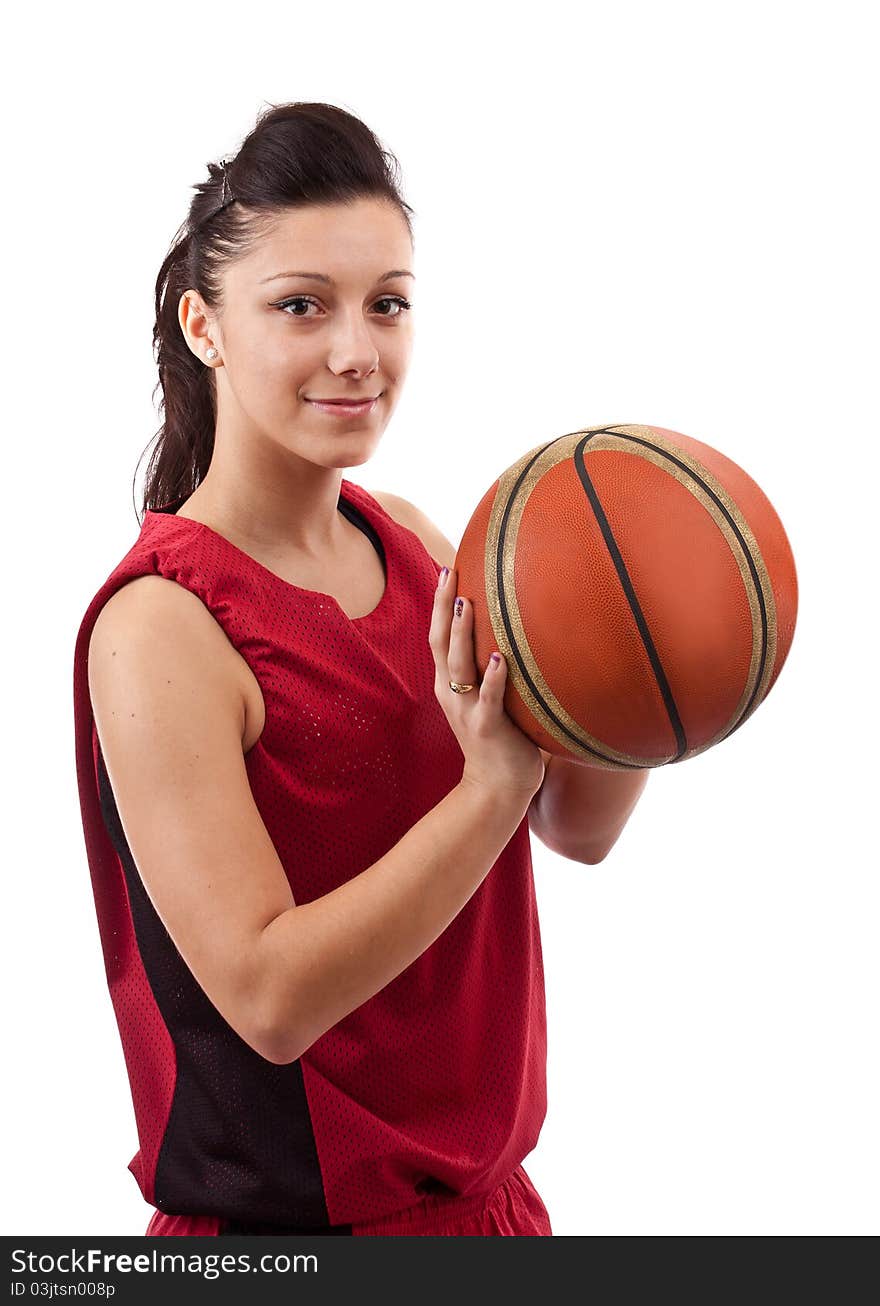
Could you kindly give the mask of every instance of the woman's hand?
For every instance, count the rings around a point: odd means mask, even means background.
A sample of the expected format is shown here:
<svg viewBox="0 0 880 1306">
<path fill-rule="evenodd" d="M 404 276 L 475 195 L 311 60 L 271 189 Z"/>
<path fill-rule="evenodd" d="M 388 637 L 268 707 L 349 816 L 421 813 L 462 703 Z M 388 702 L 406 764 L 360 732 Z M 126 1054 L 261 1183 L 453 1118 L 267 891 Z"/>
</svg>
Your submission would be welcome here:
<svg viewBox="0 0 880 1306">
<path fill-rule="evenodd" d="M 510 718 L 503 705 L 507 676 L 506 660 L 500 654 L 497 664 L 490 659 L 484 678 L 480 682 L 474 653 L 472 605 L 461 596 L 461 615 L 455 615 L 457 572 L 450 570 L 445 585 L 438 586 L 435 596 L 429 639 L 435 662 L 435 693 L 466 757 L 461 783 L 470 783 L 507 795 L 517 795 L 528 800 L 541 787 L 545 768 L 541 751 Z M 463 694 L 450 690 L 449 681 L 472 684 L 476 688 Z"/>
</svg>

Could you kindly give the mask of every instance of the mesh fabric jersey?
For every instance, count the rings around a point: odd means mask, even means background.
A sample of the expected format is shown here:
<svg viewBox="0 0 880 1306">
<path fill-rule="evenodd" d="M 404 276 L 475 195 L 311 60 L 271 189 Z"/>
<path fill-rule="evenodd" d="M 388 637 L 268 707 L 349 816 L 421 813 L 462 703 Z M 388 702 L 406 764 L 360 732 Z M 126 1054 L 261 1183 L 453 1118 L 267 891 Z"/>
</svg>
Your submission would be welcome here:
<svg viewBox="0 0 880 1306">
<path fill-rule="evenodd" d="M 168 1215 L 200 1218 L 216 1233 L 225 1220 L 317 1232 L 413 1210 L 432 1197 L 471 1198 L 495 1192 L 536 1145 L 546 1111 L 546 1027 L 542 957 L 526 816 L 481 885 L 439 938 L 388 985 L 321 1036 L 293 1063 L 281 1066 L 264 1059 L 232 1030 L 192 976 L 151 903 L 129 849 L 102 755 L 88 691 L 88 643 L 97 615 L 111 595 L 134 578 L 152 573 L 172 580 L 198 595 L 255 675 L 266 703 L 266 728 L 244 757 L 251 790 L 299 905 L 327 894 L 380 859 L 459 782 L 464 756 L 434 694 L 434 661 L 427 641 L 439 566 L 413 532 L 395 521 L 367 491 L 343 478 L 338 508 L 369 536 L 383 559 L 385 593 L 371 613 L 350 619 L 331 596 L 291 585 L 202 523 L 173 515 L 182 501 L 146 514 L 137 540 L 89 603 L 77 637 L 73 664 L 76 762 L 85 843 L 107 977 L 130 1082 L 139 1147 L 129 1166 L 146 1201 Z"/>
</svg>

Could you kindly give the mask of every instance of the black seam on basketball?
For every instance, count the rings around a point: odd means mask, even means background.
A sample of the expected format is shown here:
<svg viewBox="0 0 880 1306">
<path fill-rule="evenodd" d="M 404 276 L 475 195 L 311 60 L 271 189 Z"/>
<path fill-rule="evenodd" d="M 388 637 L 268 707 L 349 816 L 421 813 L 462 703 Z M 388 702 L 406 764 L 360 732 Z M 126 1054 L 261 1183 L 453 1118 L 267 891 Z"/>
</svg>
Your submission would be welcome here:
<svg viewBox="0 0 880 1306">
<path fill-rule="evenodd" d="M 761 637 L 759 665 L 751 695 L 738 720 L 720 739 L 716 740 L 716 744 L 729 737 L 749 716 L 764 675 L 768 648 L 768 623 L 763 591 L 758 573 L 750 550 L 735 520 L 709 484 L 690 467 L 663 447 L 610 426 L 604 433 L 612 434 L 621 439 L 626 439 L 652 450 L 674 463 L 696 482 L 715 503 L 728 522 L 739 542 L 750 571 L 759 607 L 761 622 Z"/>
<path fill-rule="evenodd" d="M 676 739 L 678 752 L 670 761 L 677 761 L 687 751 L 687 738 L 674 697 L 615 537 L 596 490 L 584 466 L 583 449 L 592 437 L 600 432 L 587 434 L 576 446 L 573 455 L 574 464 L 599 526 L 639 632 L 665 706 Z M 618 433 L 610 432 L 621 438 Z"/>
<path fill-rule="evenodd" d="M 637 764 L 623 762 L 585 744 L 558 716 L 535 684 L 528 670 L 514 638 L 506 599 L 502 563 L 507 525 L 512 505 L 523 481 L 536 460 L 551 446 L 567 436 L 561 436 L 540 447 L 521 471 L 509 495 L 501 516 L 495 561 L 499 609 L 509 646 L 523 678 L 529 686 L 541 709 L 576 746 L 578 750 L 585 751 L 602 760 L 608 761 L 622 769 L 645 769 Z M 610 432 L 612 427 L 592 433 L 597 435 Z"/>
</svg>

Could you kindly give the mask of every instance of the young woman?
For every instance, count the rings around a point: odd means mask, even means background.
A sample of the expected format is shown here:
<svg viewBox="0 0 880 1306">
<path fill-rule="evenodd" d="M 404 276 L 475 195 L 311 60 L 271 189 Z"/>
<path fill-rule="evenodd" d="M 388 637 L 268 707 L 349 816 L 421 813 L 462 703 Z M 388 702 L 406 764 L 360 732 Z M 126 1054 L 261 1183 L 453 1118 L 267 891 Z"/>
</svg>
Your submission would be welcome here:
<svg viewBox="0 0 880 1306">
<path fill-rule="evenodd" d="M 407 372 L 413 338 L 413 234 L 389 155 L 360 120 L 329 104 L 288 104 L 264 113 L 232 162 L 211 169 L 157 278 L 155 334 L 165 416 L 147 478 L 141 535 L 89 604 L 76 644 L 74 681 L 78 779 L 86 844 L 109 984 L 130 1078 L 140 1146 L 129 1166 L 154 1213 L 148 1234 L 260 1233 L 550 1235 L 548 1214 L 522 1167 L 546 1116 L 543 967 L 529 847 L 530 823 L 564 854 L 599 861 L 637 797 L 633 776 L 593 772 L 608 797 L 591 843 L 566 841 L 564 781 L 543 818 L 536 803 L 548 760 L 503 712 L 504 659 L 477 673 L 469 599 L 457 595 L 453 545 L 411 504 L 343 479 L 341 469 L 369 461 L 394 410 Z"/>
</svg>

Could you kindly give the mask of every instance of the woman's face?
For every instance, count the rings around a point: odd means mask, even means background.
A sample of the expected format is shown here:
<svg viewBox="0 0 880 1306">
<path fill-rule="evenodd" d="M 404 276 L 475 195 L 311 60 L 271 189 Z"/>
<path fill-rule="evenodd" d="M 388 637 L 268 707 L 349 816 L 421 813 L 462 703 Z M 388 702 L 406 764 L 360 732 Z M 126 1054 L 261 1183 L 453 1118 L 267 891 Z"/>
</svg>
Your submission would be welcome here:
<svg viewBox="0 0 880 1306">
<path fill-rule="evenodd" d="M 412 304 L 413 288 L 413 249 L 406 221 L 390 202 L 362 198 L 349 204 L 310 206 L 283 214 L 247 256 L 229 265 L 224 275 L 224 301 L 219 319 L 190 314 L 181 301 L 182 319 L 190 317 L 188 337 L 202 359 L 211 342 L 220 351 L 215 376 L 218 406 L 217 430 L 237 440 L 264 436 L 316 464 L 331 467 L 359 465 L 371 456 L 397 403 L 410 360 L 413 338 Z M 319 409 L 312 400 L 355 400 L 379 396 L 371 408 L 353 415 Z M 189 291 L 194 307 L 203 307 L 200 297 Z"/>
</svg>

